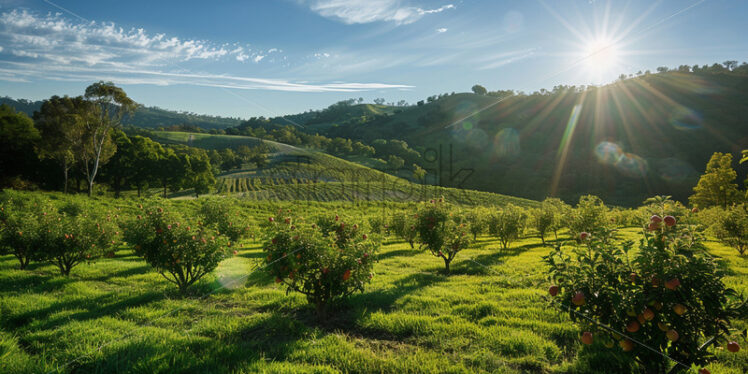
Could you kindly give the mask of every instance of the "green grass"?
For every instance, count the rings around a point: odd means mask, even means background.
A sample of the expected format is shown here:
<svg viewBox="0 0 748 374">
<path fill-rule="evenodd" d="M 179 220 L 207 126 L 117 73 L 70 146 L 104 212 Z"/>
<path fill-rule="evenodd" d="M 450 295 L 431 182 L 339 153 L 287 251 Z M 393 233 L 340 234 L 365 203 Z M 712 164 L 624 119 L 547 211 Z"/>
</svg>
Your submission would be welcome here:
<svg viewBox="0 0 748 374">
<path fill-rule="evenodd" d="M 374 269 L 377 275 L 363 294 L 356 294 L 334 309 L 334 316 L 325 323 L 318 323 L 302 295 L 287 294 L 261 271 L 254 272 L 262 256 L 259 243 L 244 241 L 238 255 L 223 261 L 213 275 L 200 281 L 191 296 L 184 298 L 127 247 L 120 248 L 115 257 L 75 268 L 70 279 L 58 276 L 54 267 L 36 263 L 27 271 L 17 270 L 13 256 L 0 256 L 0 373 L 46 372 L 201 372 L 362 373 L 399 372 L 407 373 L 620 372 L 618 357 L 595 345 L 582 348 L 578 342 L 578 329 L 546 301 L 546 269 L 540 257 L 550 252 L 534 236 L 513 243 L 508 250 L 501 250 L 497 240 L 481 236 L 475 245 L 457 256 L 450 276 L 443 276 L 441 260 L 396 241 L 386 241 Z M 722 257 L 731 272 L 725 282 L 742 292 L 748 291 L 748 263 L 733 250 L 711 241 L 707 243 L 713 253 Z M 748 371 L 748 353 L 744 350 L 735 355 L 717 351 L 718 361 L 710 366 L 713 373 L 742 373 Z M 311 203 L 294 207 L 302 214 L 341 210 L 343 203 Z M 367 203 L 347 212 L 357 216 L 378 214 L 381 204 Z M 255 207 L 252 213 L 260 218 L 277 207 L 294 205 L 267 203 Z M 625 237 L 637 237 L 634 228 L 624 230 Z M 747 328 L 747 321 L 737 321 L 738 328 Z"/>
</svg>

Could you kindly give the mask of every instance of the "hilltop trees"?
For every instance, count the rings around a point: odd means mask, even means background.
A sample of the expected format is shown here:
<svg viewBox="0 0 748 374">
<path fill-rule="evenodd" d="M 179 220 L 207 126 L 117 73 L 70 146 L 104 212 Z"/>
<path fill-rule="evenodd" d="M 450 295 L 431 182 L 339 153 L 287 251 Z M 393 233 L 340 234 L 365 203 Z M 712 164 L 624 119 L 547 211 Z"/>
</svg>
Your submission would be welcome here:
<svg viewBox="0 0 748 374">
<path fill-rule="evenodd" d="M 479 95 L 485 95 L 487 94 L 487 90 L 484 86 L 477 84 L 471 87 L 472 92 Z"/>
<path fill-rule="evenodd" d="M 701 207 L 716 206 L 726 207 L 732 203 L 737 201 L 738 195 L 738 186 L 734 182 L 738 175 L 731 166 L 733 158 L 732 154 L 716 152 L 707 163 L 706 170 L 694 188 L 694 194 L 689 199 L 690 203 Z"/>
</svg>

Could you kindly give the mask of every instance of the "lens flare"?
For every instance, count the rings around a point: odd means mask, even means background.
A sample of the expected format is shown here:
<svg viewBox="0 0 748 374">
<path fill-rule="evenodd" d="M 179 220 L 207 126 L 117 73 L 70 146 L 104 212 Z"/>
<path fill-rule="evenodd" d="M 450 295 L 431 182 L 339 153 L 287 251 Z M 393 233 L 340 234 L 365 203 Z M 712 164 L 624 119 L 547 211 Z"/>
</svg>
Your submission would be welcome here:
<svg viewBox="0 0 748 374">
<path fill-rule="evenodd" d="M 666 158 L 656 162 L 656 168 L 658 175 L 665 181 L 673 183 L 683 183 L 690 182 L 700 174 L 689 164 L 677 158 Z"/>
<path fill-rule="evenodd" d="M 638 155 L 624 152 L 622 147 L 615 143 L 607 141 L 603 141 L 596 146 L 594 152 L 597 159 L 601 164 L 612 166 L 623 175 L 634 178 L 640 178 L 646 176 L 649 169 L 647 161 Z"/>
<path fill-rule="evenodd" d="M 701 129 L 703 120 L 702 116 L 694 110 L 679 105 L 671 114 L 669 121 L 674 128 L 683 131 L 691 131 Z"/>
<path fill-rule="evenodd" d="M 518 132 L 513 128 L 506 128 L 499 131 L 494 138 L 494 154 L 500 159 L 504 159 L 517 157 L 520 153 L 521 149 L 520 144 L 520 137 Z"/>
</svg>

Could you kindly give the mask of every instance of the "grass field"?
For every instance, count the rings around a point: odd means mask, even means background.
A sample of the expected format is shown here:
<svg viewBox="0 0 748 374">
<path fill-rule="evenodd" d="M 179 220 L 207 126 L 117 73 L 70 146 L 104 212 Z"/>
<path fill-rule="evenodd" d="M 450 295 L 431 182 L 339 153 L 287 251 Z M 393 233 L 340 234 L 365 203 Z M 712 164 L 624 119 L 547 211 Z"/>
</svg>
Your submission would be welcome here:
<svg viewBox="0 0 748 374">
<path fill-rule="evenodd" d="M 0 256 L 0 373 L 48 372 L 196 372 L 376 373 L 383 372 L 511 373 L 516 372 L 621 372 L 620 360 L 599 344 L 582 348 L 578 341 L 578 329 L 545 300 L 547 284 L 541 257 L 550 251 L 531 236 L 515 243 L 507 250 L 501 250 L 498 241 L 482 236 L 475 245 L 458 255 L 450 276 L 441 275 L 442 261 L 399 242 L 386 241 L 374 270 L 377 276 L 363 294 L 356 294 L 335 309 L 333 317 L 323 325 L 315 320 L 313 310 L 299 294 L 287 294 L 257 267 L 262 256 L 259 242 L 245 241 L 237 256 L 225 260 L 211 277 L 203 279 L 189 297 L 179 297 L 174 288 L 127 248 L 120 248 L 115 257 L 75 268 L 70 278 L 60 277 L 52 266 L 35 264 L 27 271 L 17 270 L 13 256 Z M 730 271 L 726 281 L 741 292 L 748 291 L 748 264 L 734 250 L 709 241 L 711 252 L 722 257 Z M 709 367 L 713 373 L 743 373 L 748 371 L 748 353 L 744 350 L 737 354 L 717 353 L 718 361 Z M 313 211 L 337 209 L 337 204 L 316 202 Z M 355 213 L 369 215 L 377 209 L 374 203 Z M 636 238 L 636 228 L 624 230 L 625 237 Z M 740 329 L 748 327 L 747 321 L 736 321 Z"/>
</svg>

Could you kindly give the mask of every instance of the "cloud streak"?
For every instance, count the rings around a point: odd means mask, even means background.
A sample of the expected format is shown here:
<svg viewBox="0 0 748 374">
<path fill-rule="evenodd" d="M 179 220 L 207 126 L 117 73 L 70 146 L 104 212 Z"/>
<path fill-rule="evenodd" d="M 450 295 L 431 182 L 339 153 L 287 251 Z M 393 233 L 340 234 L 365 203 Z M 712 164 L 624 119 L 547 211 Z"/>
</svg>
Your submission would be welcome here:
<svg viewBox="0 0 748 374">
<path fill-rule="evenodd" d="M 307 92 L 350 92 L 392 88 L 399 89 L 412 87 L 408 85 L 376 83 L 296 83 L 281 79 L 268 79 L 226 74 L 194 74 L 183 68 L 194 61 L 213 62 L 251 62 L 258 63 L 271 54 L 282 53 L 280 49 L 256 50 L 237 44 L 218 44 L 197 40 L 186 40 L 161 34 L 150 34 L 142 29 L 125 30 L 112 23 L 100 23 L 89 21 L 74 23 L 58 14 L 39 15 L 23 10 L 13 10 L 0 14 L 0 59 L 0 80 L 18 82 L 36 81 L 42 79 L 62 81 L 87 81 L 104 79 L 126 84 L 172 85 L 177 84 L 245 89 Z"/>
<path fill-rule="evenodd" d="M 447 4 L 435 9 L 425 9 L 415 6 L 409 5 L 403 1 L 399 0 L 312 0 L 307 2 L 310 9 L 315 12 L 324 17 L 340 21 L 346 24 L 362 24 L 374 22 L 392 22 L 399 25 L 412 23 L 417 21 L 425 15 L 439 13 L 456 7 L 452 4 Z"/>
</svg>

